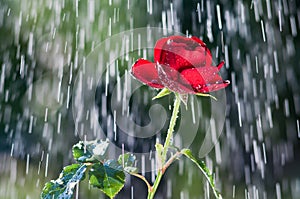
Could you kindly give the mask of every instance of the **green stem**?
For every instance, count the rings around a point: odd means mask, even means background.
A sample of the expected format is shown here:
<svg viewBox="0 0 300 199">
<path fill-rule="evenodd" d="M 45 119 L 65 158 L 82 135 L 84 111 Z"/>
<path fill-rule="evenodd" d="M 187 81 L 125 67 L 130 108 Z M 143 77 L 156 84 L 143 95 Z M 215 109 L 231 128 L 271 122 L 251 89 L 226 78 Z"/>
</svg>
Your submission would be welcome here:
<svg viewBox="0 0 300 199">
<path fill-rule="evenodd" d="M 162 170 L 159 170 L 158 174 L 153 185 L 151 189 L 149 190 L 147 199 L 153 199 L 157 189 L 161 180 L 163 175 Z"/>
<path fill-rule="evenodd" d="M 175 127 L 178 114 L 181 100 L 179 94 L 175 93 L 175 97 L 174 106 L 170 122 L 165 143 L 164 143 L 162 155 L 161 164 L 162 165 L 165 165 L 165 161 L 166 163 L 168 149 L 170 145 L 172 137 L 173 137 L 174 127 Z M 151 189 L 149 190 L 148 195 L 148 199 L 153 199 L 158 187 L 166 168 L 164 168 L 164 166 L 162 166 L 162 168 L 159 169 L 157 176 L 153 185 Z"/>
<path fill-rule="evenodd" d="M 166 140 L 164 144 L 163 152 L 162 157 L 162 166 L 165 163 L 167 156 L 168 149 L 170 145 L 171 140 L 173 137 L 174 127 L 175 127 L 178 114 L 181 100 L 179 94 L 176 93 L 175 95 L 176 97 L 174 102 L 174 106 L 170 122 L 169 127 L 167 134 Z"/>
</svg>

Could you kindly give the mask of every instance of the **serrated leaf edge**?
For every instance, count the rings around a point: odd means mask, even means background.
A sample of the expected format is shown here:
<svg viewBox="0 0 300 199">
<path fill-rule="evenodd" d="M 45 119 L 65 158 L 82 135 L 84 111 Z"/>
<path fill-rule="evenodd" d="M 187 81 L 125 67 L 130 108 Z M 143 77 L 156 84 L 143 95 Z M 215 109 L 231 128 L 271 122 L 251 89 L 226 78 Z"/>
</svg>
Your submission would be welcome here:
<svg viewBox="0 0 300 199">
<path fill-rule="evenodd" d="M 203 161 L 201 162 L 200 162 L 194 157 L 189 149 L 184 149 L 180 151 L 182 152 L 181 153 L 187 157 L 189 159 L 196 164 L 196 165 L 200 170 L 203 174 L 209 183 L 212 189 L 214 194 L 217 199 L 222 199 L 222 197 L 220 193 L 215 189 L 215 185 L 212 174 L 211 173 L 209 169 L 208 169 Z"/>
</svg>

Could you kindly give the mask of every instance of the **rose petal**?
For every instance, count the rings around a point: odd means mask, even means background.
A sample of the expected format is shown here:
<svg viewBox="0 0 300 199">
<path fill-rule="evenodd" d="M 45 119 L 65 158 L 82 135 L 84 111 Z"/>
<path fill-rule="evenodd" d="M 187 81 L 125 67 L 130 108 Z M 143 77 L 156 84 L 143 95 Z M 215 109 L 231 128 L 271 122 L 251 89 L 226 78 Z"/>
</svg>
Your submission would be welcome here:
<svg viewBox="0 0 300 199">
<path fill-rule="evenodd" d="M 211 66 L 212 64 L 212 56 L 210 51 L 207 47 L 205 43 L 200 39 L 198 37 L 192 36 L 191 38 L 198 43 L 203 47 L 205 48 L 205 52 L 207 53 L 206 60 L 205 62 L 207 63 L 204 65 L 208 66 Z"/>
<path fill-rule="evenodd" d="M 201 46 L 206 47 L 206 44 L 199 38 L 195 36 L 192 36 L 191 39 L 192 39 L 201 45 Z"/>
<path fill-rule="evenodd" d="M 206 85 L 202 88 L 201 88 L 199 92 L 204 93 L 206 93 L 216 91 L 222 89 L 226 87 L 230 84 L 230 81 L 227 80 L 225 81 L 214 84 L 208 84 Z"/>
<path fill-rule="evenodd" d="M 163 65 L 167 65 L 176 70 L 179 71 L 189 68 L 200 67 L 211 65 L 212 61 L 211 53 L 203 42 L 199 39 L 183 37 L 184 36 L 172 36 L 170 37 L 161 39 L 156 43 L 154 53 L 154 60 L 159 63 Z"/>
<path fill-rule="evenodd" d="M 156 64 L 153 63 L 147 60 L 141 59 L 140 59 L 136 61 L 132 67 L 132 71 L 131 72 L 134 77 L 143 83 L 155 88 L 162 88 L 164 87 L 161 83 L 160 79 L 159 79 L 157 71 L 155 67 Z"/>
<path fill-rule="evenodd" d="M 223 61 L 221 61 L 217 66 L 218 70 L 219 70 L 224 66 L 225 62 Z"/>
<path fill-rule="evenodd" d="M 193 94 L 195 93 L 192 87 L 188 83 L 186 84 L 182 84 L 180 80 L 181 79 L 180 75 L 181 76 L 179 72 L 172 68 L 168 66 L 164 65 L 157 65 L 158 74 L 162 84 L 167 88 L 172 91 L 175 92 L 182 94 L 189 94 L 187 93 Z"/>
<path fill-rule="evenodd" d="M 226 81 L 224 82 L 221 77 L 218 73 L 218 67 L 208 66 L 204 66 L 206 67 L 196 68 L 186 69 L 181 72 L 181 81 L 183 84 L 187 84 L 187 83 L 191 85 L 195 92 L 205 93 L 215 91 L 221 89 L 225 87 L 230 83 Z"/>
<path fill-rule="evenodd" d="M 193 90 L 197 92 L 200 89 L 206 84 L 206 82 L 202 76 L 200 74 L 196 68 L 190 68 L 192 69 L 187 69 L 182 71 L 181 74 L 181 82 L 184 84 L 189 84 L 193 89 Z"/>
<path fill-rule="evenodd" d="M 169 38 L 165 37 L 167 38 L 162 38 L 157 41 L 154 48 L 154 61 L 155 63 L 159 62 L 160 58 L 162 53 L 161 52 L 165 44 Z"/>
</svg>

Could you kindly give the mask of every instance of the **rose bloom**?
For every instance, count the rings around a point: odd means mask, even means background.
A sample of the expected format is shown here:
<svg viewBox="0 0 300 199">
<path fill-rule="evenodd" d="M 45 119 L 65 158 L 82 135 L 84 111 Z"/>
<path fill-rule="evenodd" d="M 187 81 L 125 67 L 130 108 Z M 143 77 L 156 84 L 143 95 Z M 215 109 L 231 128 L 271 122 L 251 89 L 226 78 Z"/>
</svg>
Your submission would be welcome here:
<svg viewBox="0 0 300 199">
<path fill-rule="evenodd" d="M 143 83 L 151 87 L 160 89 L 167 88 L 172 91 L 182 94 L 189 94 L 206 93 L 222 89 L 229 85 L 229 80 L 223 81 L 222 77 L 219 75 L 219 71 L 224 64 L 223 61 L 216 66 L 212 66 L 212 56 L 210 50 L 208 49 L 203 41 L 196 37 L 189 38 L 181 36 L 172 36 L 159 39 L 156 44 L 154 50 L 154 63 L 144 59 L 139 59 L 133 64 L 131 74 L 137 79 Z"/>
</svg>

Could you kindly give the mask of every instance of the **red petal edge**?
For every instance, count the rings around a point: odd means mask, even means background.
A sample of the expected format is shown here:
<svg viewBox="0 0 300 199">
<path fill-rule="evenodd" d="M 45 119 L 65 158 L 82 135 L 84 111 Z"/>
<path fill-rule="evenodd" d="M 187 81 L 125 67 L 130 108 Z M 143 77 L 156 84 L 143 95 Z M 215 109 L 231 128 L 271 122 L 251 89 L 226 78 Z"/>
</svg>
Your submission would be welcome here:
<svg viewBox="0 0 300 199">
<path fill-rule="evenodd" d="M 201 46 L 206 47 L 206 45 L 202 40 L 195 36 L 192 36 L 191 39 L 192 39 L 201 45 Z"/>
<path fill-rule="evenodd" d="M 143 83 L 144 83 L 151 87 L 156 88 L 160 88 L 158 89 L 164 88 L 164 87 L 159 79 L 157 71 L 155 67 L 156 64 L 144 59 L 138 59 L 133 65 L 131 70 L 131 74 L 137 79 Z"/>
<path fill-rule="evenodd" d="M 215 91 L 222 89 L 226 87 L 230 84 L 230 81 L 228 80 L 223 81 L 222 83 L 218 83 L 209 85 L 207 85 L 201 89 L 200 88 L 200 93 L 207 93 Z"/>
<path fill-rule="evenodd" d="M 197 68 L 187 69 L 181 72 L 181 78 L 182 83 L 186 84 L 190 84 L 196 93 L 206 93 L 216 91 L 224 88 L 229 85 L 230 82 L 228 80 L 224 81 L 223 82 L 222 78 L 218 73 L 219 67 L 208 66 L 207 67 Z M 222 66 L 224 62 L 222 62 L 217 66 Z"/>
<path fill-rule="evenodd" d="M 217 65 L 218 70 L 220 70 L 223 66 L 225 63 L 226 62 L 222 61 Z"/>
</svg>

